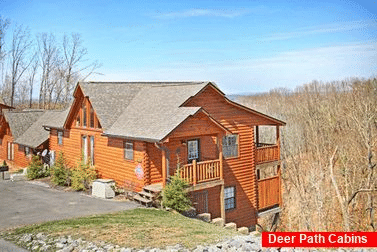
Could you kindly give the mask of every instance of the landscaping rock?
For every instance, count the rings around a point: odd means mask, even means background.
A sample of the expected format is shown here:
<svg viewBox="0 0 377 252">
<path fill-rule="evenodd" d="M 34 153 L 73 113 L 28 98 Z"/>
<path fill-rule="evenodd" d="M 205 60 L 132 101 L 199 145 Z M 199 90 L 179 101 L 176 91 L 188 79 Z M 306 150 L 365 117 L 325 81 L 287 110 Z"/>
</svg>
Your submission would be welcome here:
<svg viewBox="0 0 377 252">
<path fill-rule="evenodd" d="M 224 225 L 224 219 L 220 218 L 216 218 L 212 220 L 212 223 L 221 227 L 225 226 Z"/>
<path fill-rule="evenodd" d="M 64 248 L 64 244 L 60 242 L 59 242 L 55 244 L 55 246 L 57 249 L 61 249 Z"/>
<path fill-rule="evenodd" d="M 27 243 L 32 241 L 33 239 L 33 238 L 31 234 L 26 234 L 22 237 L 21 241 Z"/>
<path fill-rule="evenodd" d="M 248 235 L 249 233 L 249 229 L 246 227 L 241 227 L 236 230 L 241 234 Z"/>
<path fill-rule="evenodd" d="M 236 223 L 230 222 L 231 223 L 226 223 L 224 227 L 225 229 L 232 230 L 237 230 L 237 226 Z"/>
<path fill-rule="evenodd" d="M 205 222 L 210 222 L 211 220 L 211 214 L 209 213 L 201 213 L 203 214 L 198 214 L 196 217 L 196 218 Z"/>
</svg>

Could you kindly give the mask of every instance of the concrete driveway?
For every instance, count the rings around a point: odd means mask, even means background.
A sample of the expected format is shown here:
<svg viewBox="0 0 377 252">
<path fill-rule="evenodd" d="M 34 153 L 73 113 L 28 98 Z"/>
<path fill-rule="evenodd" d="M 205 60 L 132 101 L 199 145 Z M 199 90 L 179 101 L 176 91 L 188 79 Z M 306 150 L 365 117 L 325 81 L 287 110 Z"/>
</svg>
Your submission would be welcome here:
<svg viewBox="0 0 377 252">
<path fill-rule="evenodd" d="M 34 184 L 27 181 L 20 181 L 0 180 L 0 231 L 6 229 L 23 225 L 45 222 L 45 221 L 65 219 L 74 217 L 85 216 L 96 214 L 115 212 L 137 208 L 139 205 L 133 202 L 119 202 L 91 197 L 77 192 L 66 192 L 48 188 L 46 186 Z"/>
</svg>

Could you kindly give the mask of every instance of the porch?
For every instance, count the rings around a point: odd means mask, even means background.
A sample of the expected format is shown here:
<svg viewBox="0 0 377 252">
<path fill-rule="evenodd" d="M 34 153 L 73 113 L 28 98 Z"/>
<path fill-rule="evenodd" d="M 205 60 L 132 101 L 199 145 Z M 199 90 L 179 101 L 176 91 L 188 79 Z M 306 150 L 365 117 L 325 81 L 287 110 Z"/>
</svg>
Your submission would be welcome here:
<svg viewBox="0 0 377 252">
<path fill-rule="evenodd" d="M 255 148 L 256 150 L 255 161 L 257 165 L 262 164 L 269 162 L 275 162 L 280 160 L 280 133 L 279 126 L 255 126 Z M 276 127 L 275 132 L 273 132 L 273 127 Z M 260 142 L 261 138 L 265 142 Z M 268 129 L 264 129 L 264 127 L 268 127 Z M 260 131 L 262 127 L 262 132 Z"/>
<path fill-rule="evenodd" d="M 180 170 L 180 176 L 190 185 L 194 186 L 201 183 L 206 183 L 223 179 L 223 170 L 222 159 L 220 156 L 220 159 L 207 161 L 198 162 L 195 160 L 190 164 L 184 165 Z"/>
<path fill-rule="evenodd" d="M 215 134 L 200 134 L 188 136 L 172 137 L 160 147 L 162 154 L 162 189 L 169 180 L 169 177 L 177 173 L 182 179 L 186 181 L 189 186 L 188 191 L 193 193 L 205 189 L 217 187 L 220 191 L 219 199 L 221 216 L 225 221 L 225 215 L 224 194 L 223 161 L 223 156 L 222 143 L 224 135 L 224 132 L 219 132 Z"/>
<path fill-rule="evenodd" d="M 261 214 L 280 208 L 282 200 L 281 197 L 281 181 L 280 158 L 280 137 L 279 126 L 267 126 L 266 129 L 262 126 L 255 126 L 255 154 L 256 170 L 258 190 L 258 212 Z M 261 138 L 263 142 L 260 142 Z"/>
</svg>

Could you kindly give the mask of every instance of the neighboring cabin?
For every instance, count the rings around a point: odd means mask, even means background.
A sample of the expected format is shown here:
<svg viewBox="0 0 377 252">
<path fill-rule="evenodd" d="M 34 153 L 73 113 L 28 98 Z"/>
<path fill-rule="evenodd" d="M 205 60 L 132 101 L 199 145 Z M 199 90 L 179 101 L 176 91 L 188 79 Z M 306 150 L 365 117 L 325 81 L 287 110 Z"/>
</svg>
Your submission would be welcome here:
<svg viewBox="0 0 377 252">
<path fill-rule="evenodd" d="M 43 150 L 48 149 L 49 133 L 48 131 L 44 130 L 43 125 L 47 123 L 51 120 L 55 120 L 56 116 L 62 113 L 59 111 L 30 110 L 18 111 L 10 111 L 11 107 L 3 107 L 7 105 L 1 104 L 2 108 L 0 115 L 0 157 L 1 161 L 6 161 L 9 166 L 11 171 L 16 171 L 17 169 L 26 167 L 31 160 L 32 154 L 42 153 Z"/>
<path fill-rule="evenodd" d="M 54 120 L 48 120 L 43 126 L 50 131 L 49 148 L 56 153 L 63 151 L 70 165 L 75 165 L 81 156 L 95 166 L 100 177 L 113 179 L 120 185 L 139 192 L 145 186 L 153 184 L 163 187 L 177 168 L 181 168 L 181 176 L 191 184 L 191 194 L 198 212 L 210 212 L 213 217 L 222 217 L 228 222 L 234 222 L 240 226 L 256 226 L 258 213 L 281 205 L 280 158 L 279 127 L 286 123 L 240 105 L 227 99 L 217 86 L 210 82 L 147 82 L 93 83 L 78 83 L 74 92 L 74 100 L 66 118 L 62 113 Z M 276 142 L 268 144 L 259 143 L 259 127 L 265 125 L 276 126 Z"/>
</svg>

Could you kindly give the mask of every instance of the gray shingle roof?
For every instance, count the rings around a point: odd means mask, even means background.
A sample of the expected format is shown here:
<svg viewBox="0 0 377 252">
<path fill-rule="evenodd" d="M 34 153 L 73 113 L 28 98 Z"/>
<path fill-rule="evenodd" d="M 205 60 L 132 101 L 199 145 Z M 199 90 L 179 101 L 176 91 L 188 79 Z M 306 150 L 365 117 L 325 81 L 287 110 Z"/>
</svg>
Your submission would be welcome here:
<svg viewBox="0 0 377 252">
<path fill-rule="evenodd" d="M 85 96 L 88 96 L 98 116 L 105 134 L 133 138 L 157 141 L 162 139 L 189 116 L 194 114 L 201 108 L 189 107 L 180 107 L 187 99 L 196 94 L 206 86 L 210 82 L 126 82 L 122 83 L 80 83 Z"/>
<path fill-rule="evenodd" d="M 89 96 L 93 107 L 95 110 L 100 121 L 102 128 L 105 129 L 109 128 L 116 120 L 132 100 L 143 87 L 143 85 L 126 83 L 80 83 L 80 87 L 81 87 L 85 96 Z"/>
<path fill-rule="evenodd" d="M 62 129 L 63 128 L 70 109 L 70 106 L 67 106 L 69 107 L 62 111 L 58 111 L 57 113 L 51 113 L 50 117 L 49 115 L 49 120 L 44 121 L 44 124 L 41 126 L 46 126 L 46 127 Z"/>
<path fill-rule="evenodd" d="M 40 115 L 38 119 L 31 124 L 30 126 L 24 133 L 14 140 L 14 142 L 23 145 L 28 146 L 32 148 L 35 148 L 47 141 L 49 137 L 49 131 L 45 130 L 43 126 L 47 123 L 52 121 L 55 119 L 53 118 L 58 118 L 64 111 L 44 111 L 44 113 Z"/>
<path fill-rule="evenodd" d="M 10 127 L 13 138 L 16 139 L 22 135 L 33 123 L 37 121 L 37 119 L 46 111 L 40 110 L 26 110 L 28 111 L 14 112 L 4 112 L 4 115 Z"/>
</svg>

